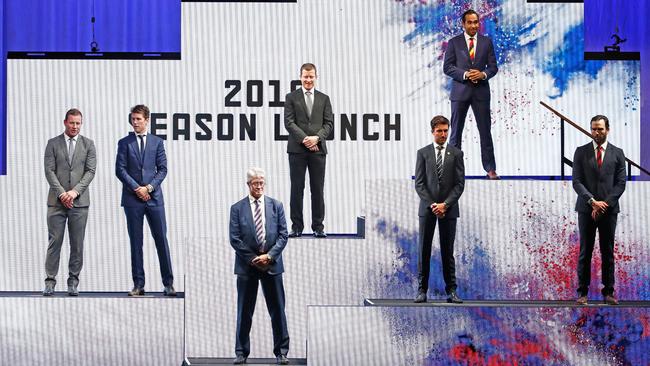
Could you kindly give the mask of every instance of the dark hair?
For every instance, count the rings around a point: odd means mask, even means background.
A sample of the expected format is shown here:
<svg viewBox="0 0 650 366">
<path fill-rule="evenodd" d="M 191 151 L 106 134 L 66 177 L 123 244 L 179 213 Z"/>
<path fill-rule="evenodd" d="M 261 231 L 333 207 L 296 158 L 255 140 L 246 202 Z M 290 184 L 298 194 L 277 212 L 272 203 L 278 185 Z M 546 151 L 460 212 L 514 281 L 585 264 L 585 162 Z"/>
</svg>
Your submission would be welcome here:
<svg viewBox="0 0 650 366">
<path fill-rule="evenodd" d="M 461 17 L 461 21 L 464 23 L 467 15 L 473 14 L 477 16 L 477 18 L 480 18 L 479 14 L 475 11 L 473 9 L 469 9 L 463 13 Z"/>
<path fill-rule="evenodd" d="M 300 73 L 301 75 L 303 70 L 308 71 L 314 70 L 316 73 L 316 66 L 312 63 L 305 63 L 301 66 L 300 71 Z"/>
<path fill-rule="evenodd" d="M 450 125 L 450 124 L 449 120 L 445 117 L 441 115 L 434 116 L 430 123 L 432 132 L 434 131 L 437 125 L 444 124 L 448 126 Z"/>
<path fill-rule="evenodd" d="M 131 108 L 131 114 L 136 113 L 142 114 L 144 118 L 148 120 L 150 115 L 150 111 L 148 107 L 144 105 L 140 104 Z"/>
<path fill-rule="evenodd" d="M 597 115 L 593 117 L 592 118 L 590 124 L 591 126 L 591 123 L 601 120 L 601 119 L 604 120 L 606 129 L 609 130 L 609 121 L 607 117 L 603 115 Z"/>
<path fill-rule="evenodd" d="M 64 120 L 67 120 L 69 116 L 81 116 L 83 119 L 83 116 L 80 110 L 76 108 L 71 108 L 73 109 L 69 109 L 66 113 Z"/>
</svg>

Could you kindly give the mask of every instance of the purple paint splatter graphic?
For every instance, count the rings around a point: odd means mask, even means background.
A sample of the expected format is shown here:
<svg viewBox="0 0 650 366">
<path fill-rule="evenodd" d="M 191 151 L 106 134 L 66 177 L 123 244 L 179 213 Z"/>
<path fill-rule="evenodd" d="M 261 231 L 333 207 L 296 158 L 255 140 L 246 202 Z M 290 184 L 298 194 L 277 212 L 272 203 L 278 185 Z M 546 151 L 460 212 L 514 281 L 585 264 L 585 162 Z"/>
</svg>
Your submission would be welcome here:
<svg viewBox="0 0 650 366">
<path fill-rule="evenodd" d="M 432 339 L 429 353 L 420 363 L 424 365 L 571 365 L 567 357 L 576 352 L 590 354 L 597 359 L 615 365 L 649 364 L 650 356 L 644 351 L 650 344 L 650 309 L 528 308 L 422 308 L 395 307 L 383 310 L 397 339 L 410 339 L 423 336 Z M 458 263 L 467 269 L 467 276 L 459 279 L 463 296 L 472 299 L 537 299 L 552 298 L 557 295 L 573 298 L 575 289 L 575 266 L 577 238 L 573 218 L 540 214 L 549 212 L 539 203 L 525 196 L 519 204 L 530 209 L 524 210 L 524 230 L 520 228 L 516 238 L 524 242 L 526 250 L 539 265 L 532 268 L 524 266 L 501 278 L 493 271 L 498 258 L 491 258 L 482 248 L 487 245 L 478 237 L 468 240 L 474 244 L 469 252 L 457 255 Z M 380 280 L 380 296 L 388 298 L 412 298 L 417 287 L 417 233 L 404 229 L 382 217 L 377 217 L 374 229 L 382 240 L 393 243 L 394 262 L 390 269 L 384 272 Z M 430 296 L 444 296 L 439 253 L 434 250 L 431 263 Z M 617 242 L 617 262 L 629 263 L 644 255 L 631 252 L 631 247 Z M 644 280 L 621 279 L 627 272 L 623 264 L 616 273 L 618 281 L 631 284 L 637 289 L 647 287 L 639 282 Z M 628 286 L 621 288 L 620 293 L 628 296 L 643 293 Z M 461 318 L 464 329 L 454 322 Z M 543 230 L 551 234 L 540 235 Z M 596 260 L 594 266 L 600 265 Z"/>
</svg>

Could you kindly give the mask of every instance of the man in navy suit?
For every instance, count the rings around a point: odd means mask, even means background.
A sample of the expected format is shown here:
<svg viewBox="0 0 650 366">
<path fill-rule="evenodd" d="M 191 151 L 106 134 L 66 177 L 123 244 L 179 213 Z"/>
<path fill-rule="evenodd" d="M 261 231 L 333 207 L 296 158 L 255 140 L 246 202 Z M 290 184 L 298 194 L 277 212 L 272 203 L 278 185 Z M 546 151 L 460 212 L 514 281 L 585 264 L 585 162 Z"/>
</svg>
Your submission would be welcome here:
<svg viewBox="0 0 650 366">
<path fill-rule="evenodd" d="M 301 66 L 300 72 L 301 88 L 286 95 L 284 110 L 284 123 L 289 135 L 287 147 L 288 154 L 291 186 L 290 191 L 290 216 L 292 223 L 292 229 L 288 237 L 300 237 L 304 228 L 303 213 L 303 201 L 306 171 L 309 170 L 312 215 L 311 226 L 315 237 L 322 238 L 326 237 L 323 223 L 325 214 L 324 193 L 325 172 L 327 151 L 326 140 L 333 128 L 333 116 L 330 98 L 325 94 L 315 89 L 315 84 L 317 77 L 316 66 L 310 63 L 306 63 Z"/>
<path fill-rule="evenodd" d="M 258 168 L 250 168 L 247 173 L 247 183 L 249 190 L 249 195 L 231 206 L 229 230 L 230 243 L 236 252 L 234 272 L 237 276 L 237 322 L 234 364 L 245 364 L 250 351 L 250 341 L 249 334 L 256 302 L 258 286 L 261 283 L 273 329 L 274 352 L 278 364 L 288 364 L 289 337 L 285 312 L 285 295 L 282 277 L 283 271 L 282 252 L 286 246 L 288 237 L 286 220 L 282 203 L 270 197 L 264 195 L 265 181 L 265 172 Z"/>
<path fill-rule="evenodd" d="M 464 33 L 452 38 L 448 43 L 445 55 L 443 69 L 445 74 L 452 78 L 452 84 L 450 96 L 452 113 L 451 118 L 451 131 L 449 143 L 461 150 L 462 134 L 468 110 L 471 106 L 476 120 L 480 138 L 482 165 L 489 179 L 500 179 L 497 174 L 493 143 L 491 133 L 490 100 L 490 89 L 488 80 L 495 76 L 498 71 L 496 57 L 493 44 L 490 38 L 478 34 L 479 22 L 479 17 L 476 11 L 469 9 L 461 17 Z"/>
<path fill-rule="evenodd" d="M 447 301 L 453 303 L 462 303 L 461 299 L 456 292 L 457 288 L 455 272 L 455 262 L 453 254 L 457 219 L 459 215 L 459 208 L 458 201 L 463 192 L 465 179 L 464 172 L 463 152 L 453 146 L 446 144 L 449 128 L 449 120 L 443 116 L 435 116 L 430 123 L 434 142 L 418 150 L 415 171 L 415 189 L 420 199 L 419 211 L 418 268 L 418 277 L 419 283 L 418 294 L 414 302 L 418 303 L 427 302 L 427 297 L 432 241 L 437 221 L 439 226 L 440 248 Z"/>
<path fill-rule="evenodd" d="M 578 213 L 578 223 L 580 239 L 580 250 L 577 270 L 578 274 L 578 304 L 583 305 L 587 304 L 590 281 L 591 259 L 595 241 L 596 231 L 598 231 L 602 263 L 602 279 L 603 285 L 602 294 L 606 303 L 612 305 L 618 305 L 618 300 L 614 294 L 615 274 L 614 251 L 614 237 L 617 221 L 617 216 L 620 210 L 618 201 L 625 189 L 626 184 L 625 159 L 623 150 L 606 141 L 609 130 L 609 121 L 607 117 L 602 115 L 596 115 L 591 120 L 591 130 L 593 141 L 576 149 L 573 161 L 573 187 L 578 195 L 575 209 Z"/>
<path fill-rule="evenodd" d="M 167 174 L 167 162 L 162 138 L 147 133 L 150 112 L 148 107 L 144 105 L 137 105 L 131 109 L 130 122 L 134 131 L 119 141 L 118 145 L 116 163 L 116 175 L 123 184 L 121 204 L 124 208 L 131 247 L 131 263 L 134 286 L 129 296 L 144 296 L 145 276 L 143 265 L 143 223 L 145 215 L 156 246 L 164 289 L 164 296 L 176 296 L 173 284 L 173 275 L 170 252 L 166 235 L 167 228 L 165 214 L 163 194 L 161 185 Z"/>
</svg>

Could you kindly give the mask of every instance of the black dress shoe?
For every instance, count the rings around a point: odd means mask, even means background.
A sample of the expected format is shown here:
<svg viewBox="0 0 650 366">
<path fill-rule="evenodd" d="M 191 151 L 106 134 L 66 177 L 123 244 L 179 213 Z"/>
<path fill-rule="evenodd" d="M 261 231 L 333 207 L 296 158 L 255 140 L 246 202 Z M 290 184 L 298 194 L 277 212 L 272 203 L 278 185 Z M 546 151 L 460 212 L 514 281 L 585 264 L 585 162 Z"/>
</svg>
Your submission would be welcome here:
<svg viewBox="0 0 650 366">
<path fill-rule="evenodd" d="M 301 237 L 302 236 L 302 232 L 300 231 L 291 231 L 288 235 L 288 237 L 293 238 Z"/>
<path fill-rule="evenodd" d="M 246 357 L 242 355 L 237 355 L 235 359 L 233 360 L 233 364 L 245 364 L 247 361 L 247 357 Z"/>
<path fill-rule="evenodd" d="M 289 363 L 289 362 L 288 358 L 284 355 L 280 355 L 276 357 L 276 363 L 279 365 L 288 365 Z"/>
<path fill-rule="evenodd" d="M 427 299 L 426 293 L 422 292 L 419 292 L 415 299 L 414 298 L 414 303 L 424 303 L 428 300 Z"/>
<path fill-rule="evenodd" d="M 128 296 L 141 296 L 145 295 L 145 292 L 143 288 L 134 287 L 128 294 Z"/>
<path fill-rule="evenodd" d="M 78 286 L 76 285 L 72 285 L 68 286 L 68 295 L 71 296 L 77 296 L 79 295 Z"/>
<path fill-rule="evenodd" d="M 55 283 L 47 282 L 46 281 L 45 288 L 43 291 L 43 296 L 53 296 L 54 294 Z"/>
<path fill-rule="evenodd" d="M 173 286 L 171 285 L 169 286 L 165 286 L 163 292 L 164 296 L 175 297 L 177 296 L 177 294 Z"/>
<path fill-rule="evenodd" d="M 323 231 L 315 231 L 314 233 L 314 237 L 319 238 L 326 238 L 327 236 L 327 234 Z"/>
<path fill-rule="evenodd" d="M 463 300 L 459 297 L 455 291 L 453 291 L 448 295 L 447 302 L 450 303 L 454 303 L 458 304 L 463 303 Z"/>
</svg>

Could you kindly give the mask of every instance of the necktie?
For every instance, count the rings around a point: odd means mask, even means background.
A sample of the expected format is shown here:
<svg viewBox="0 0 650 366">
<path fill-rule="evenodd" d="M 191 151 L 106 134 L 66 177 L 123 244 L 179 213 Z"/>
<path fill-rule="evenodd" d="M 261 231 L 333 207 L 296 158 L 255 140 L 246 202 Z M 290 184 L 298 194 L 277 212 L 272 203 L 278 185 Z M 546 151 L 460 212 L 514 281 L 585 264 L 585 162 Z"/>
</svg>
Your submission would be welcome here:
<svg viewBox="0 0 650 366">
<path fill-rule="evenodd" d="M 73 154 L 74 154 L 74 150 L 75 146 L 74 147 L 74 142 L 73 138 L 70 138 L 69 141 L 69 152 L 68 150 L 69 157 L 69 161 L 72 162 Z"/>
<path fill-rule="evenodd" d="M 312 92 L 310 91 L 308 91 L 304 94 L 306 94 L 306 103 L 308 115 L 308 117 L 311 117 L 312 109 L 313 105 L 312 96 Z"/>
<path fill-rule="evenodd" d="M 474 41 L 473 37 L 470 37 L 469 40 L 469 52 L 470 60 L 473 62 L 475 58 L 475 52 Z"/>
<path fill-rule="evenodd" d="M 255 215 L 254 219 L 255 223 L 256 236 L 259 244 L 259 250 L 261 253 L 265 253 L 265 242 L 264 227 L 262 219 L 262 214 L 259 200 L 255 200 Z"/>
<path fill-rule="evenodd" d="M 597 162 L 598 168 L 601 168 L 602 166 L 602 153 L 603 147 L 599 145 L 597 148 Z"/>
<path fill-rule="evenodd" d="M 145 146 L 144 145 L 144 136 L 142 135 L 138 135 L 140 141 L 139 146 L 140 148 L 141 158 L 144 154 L 144 150 Z"/>
<path fill-rule="evenodd" d="M 442 161 L 442 154 L 443 146 L 439 145 L 436 147 L 438 151 L 436 158 L 436 164 L 438 179 L 440 181 L 442 177 L 442 170 L 443 166 Z"/>
</svg>

